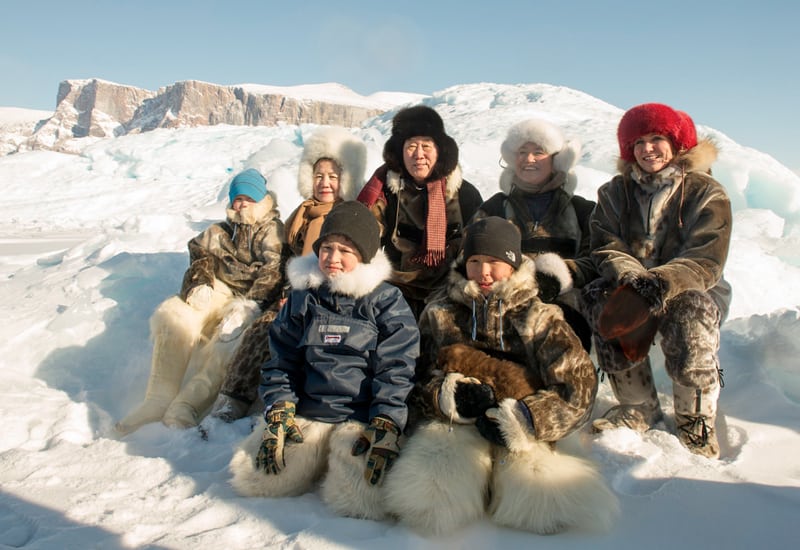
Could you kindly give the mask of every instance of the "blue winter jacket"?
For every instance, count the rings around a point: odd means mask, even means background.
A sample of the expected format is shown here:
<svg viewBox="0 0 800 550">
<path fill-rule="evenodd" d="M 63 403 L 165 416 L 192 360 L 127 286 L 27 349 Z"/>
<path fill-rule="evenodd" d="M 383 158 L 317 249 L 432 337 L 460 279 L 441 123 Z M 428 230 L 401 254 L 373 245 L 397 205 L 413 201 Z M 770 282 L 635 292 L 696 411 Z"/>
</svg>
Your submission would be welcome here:
<svg viewBox="0 0 800 550">
<path fill-rule="evenodd" d="M 406 398 L 412 387 L 416 359 L 419 354 L 419 331 L 411 310 L 399 290 L 385 281 L 391 273 L 391 264 L 381 250 L 369 264 L 361 264 L 353 271 L 328 280 L 319 268 L 316 255 L 312 254 L 292 259 L 286 269 L 293 289 L 269 331 L 271 359 L 262 367 L 260 393 L 268 410 L 276 401 L 296 402 L 298 415 L 323 422 L 336 423 L 351 419 L 367 423 L 378 414 L 388 416 L 402 429 L 407 421 Z"/>
</svg>

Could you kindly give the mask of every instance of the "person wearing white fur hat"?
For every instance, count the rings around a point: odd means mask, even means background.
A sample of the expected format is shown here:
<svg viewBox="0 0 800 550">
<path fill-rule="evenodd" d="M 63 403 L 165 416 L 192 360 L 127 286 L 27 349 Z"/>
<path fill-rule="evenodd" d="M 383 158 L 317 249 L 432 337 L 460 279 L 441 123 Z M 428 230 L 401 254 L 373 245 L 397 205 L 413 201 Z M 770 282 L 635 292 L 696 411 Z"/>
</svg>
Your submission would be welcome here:
<svg viewBox="0 0 800 550">
<path fill-rule="evenodd" d="M 345 201 L 334 207 L 327 216 L 311 253 L 288 261 L 287 274 L 293 288 L 269 332 L 270 359 L 262 368 L 260 392 L 265 406 L 264 421 L 234 454 L 230 466 L 233 488 L 243 496 L 290 497 L 313 490 L 321 479 L 321 498 L 337 515 L 376 519 L 385 517 L 381 484 L 401 450 L 401 435 L 408 417 L 406 399 L 413 386 L 415 364 L 419 351 L 419 332 L 412 313 L 399 289 L 387 283 L 392 267 L 380 244 L 379 224 L 367 207 L 357 201 Z"/>
<path fill-rule="evenodd" d="M 520 232 L 504 218 L 490 216 L 466 226 L 462 253 L 449 272 L 446 286 L 426 305 L 419 322 L 423 345 L 417 368 L 417 383 L 408 403 L 413 420 L 404 449 L 385 482 L 386 508 L 412 529 L 427 534 L 449 534 L 482 518 L 487 513 L 495 523 L 544 534 L 566 529 L 604 529 L 610 526 L 618 502 L 595 467 L 590 461 L 554 449 L 555 444 L 577 430 L 589 419 L 597 389 L 597 377 L 592 361 L 556 305 L 544 303 L 538 296 L 534 262 L 520 252 Z"/>
<path fill-rule="evenodd" d="M 499 180 L 500 191 L 483 203 L 472 220 L 490 216 L 503 217 L 514 223 L 520 230 L 522 237 L 522 251 L 536 262 L 541 299 L 559 305 L 586 349 L 591 347 L 591 331 L 580 312 L 577 289 L 596 277 L 596 272 L 590 257 L 589 219 L 595 203 L 575 194 L 577 179 L 573 169 L 579 158 L 581 146 L 577 140 L 566 138 L 560 128 L 543 119 L 526 119 L 510 127 L 501 146 L 502 159 L 505 164 Z"/>
<path fill-rule="evenodd" d="M 293 256 L 302 256 L 311 252 L 325 218 L 334 206 L 348 200 L 352 200 L 364 184 L 367 152 L 364 142 L 344 128 L 324 127 L 316 131 L 305 141 L 298 170 L 297 189 L 304 200 L 286 219 L 286 241 Z M 258 392 L 260 369 L 271 358 L 267 344 L 269 327 L 277 315 L 278 307 L 272 307 L 253 323 L 244 336 L 241 344 L 227 370 L 227 374 L 219 395 L 211 410 L 211 416 L 229 423 L 242 418 L 259 405 Z"/>
<path fill-rule="evenodd" d="M 266 189 L 266 180 L 257 170 L 250 168 L 238 173 L 230 183 L 226 221 L 212 225 L 188 243 L 190 262 L 179 294 L 164 301 L 150 319 L 153 349 L 151 370 L 144 401 L 115 425 L 117 432 L 125 435 L 148 423 L 160 421 L 171 427 L 184 428 L 196 425 L 214 401 L 222 383 L 224 367 L 232 356 L 246 327 L 264 310 L 279 299 L 283 283 L 284 231 L 274 194 Z"/>
</svg>

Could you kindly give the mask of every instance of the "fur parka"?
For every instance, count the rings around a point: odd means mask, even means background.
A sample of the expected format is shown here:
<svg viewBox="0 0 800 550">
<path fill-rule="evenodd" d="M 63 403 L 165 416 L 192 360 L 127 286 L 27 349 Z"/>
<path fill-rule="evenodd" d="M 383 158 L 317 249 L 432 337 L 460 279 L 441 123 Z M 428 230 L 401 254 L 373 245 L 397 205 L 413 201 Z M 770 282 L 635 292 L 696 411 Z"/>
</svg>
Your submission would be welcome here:
<svg viewBox="0 0 800 550">
<path fill-rule="evenodd" d="M 679 153 L 669 167 L 652 177 L 641 173 L 637 165 L 620 159 L 618 166 L 620 173 L 598 190 L 598 202 L 591 220 L 591 240 L 592 256 L 601 277 L 613 285 L 618 283 L 623 275 L 640 275 L 649 270 L 664 282 L 664 294 L 662 298 L 665 303 L 679 294 L 692 290 L 711 293 L 724 313 L 730 300 L 730 287 L 723 278 L 723 270 L 729 250 L 732 226 L 732 212 L 729 198 L 721 184 L 711 177 L 710 168 L 717 155 L 717 147 L 705 139 L 687 151 Z"/>
<path fill-rule="evenodd" d="M 573 331 L 566 322 L 559 307 L 543 302 L 538 298 L 534 262 L 525 256 L 520 267 L 508 280 L 496 283 L 491 295 L 484 297 L 476 283 L 467 279 L 459 265 L 450 271 L 446 288 L 424 310 L 419 322 L 422 341 L 422 352 L 418 367 L 418 381 L 412 400 L 415 419 L 442 418 L 437 397 L 444 375 L 438 362 L 441 349 L 452 344 L 465 343 L 496 357 L 514 362 L 526 368 L 526 377 L 538 390 L 520 398 L 533 420 L 536 439 L 556 442 L 581 426 L 589 417 L 597 390 L 597 379 L 593 363 Z M 458 371 L 451 363 L 447 368 L 449 372 Z M 469 375 L 482 379 L 473 369 Z M 496 377 L 497 373 L 487 371 L 486 376 Z"/>
<path fill-rule="evenodd" d="M 279 296 L 283 282 L 283 264 L 287 250 L 285 244 L 284 229 L 276 203 L 275 195 L 269 192 L 262 200 L 238 212 L 229 207 L 226 211 L 227 217 L 226 221 L 214 224 L 188 242 L 190 265 L 184 276 L 180 296 L 184 301 L 193 288 L 203 285 L 214 286 L 215 279 L 222 282 L 237 296 L 241 296 L 262 303 L 270 303 Z"/>
</svg>

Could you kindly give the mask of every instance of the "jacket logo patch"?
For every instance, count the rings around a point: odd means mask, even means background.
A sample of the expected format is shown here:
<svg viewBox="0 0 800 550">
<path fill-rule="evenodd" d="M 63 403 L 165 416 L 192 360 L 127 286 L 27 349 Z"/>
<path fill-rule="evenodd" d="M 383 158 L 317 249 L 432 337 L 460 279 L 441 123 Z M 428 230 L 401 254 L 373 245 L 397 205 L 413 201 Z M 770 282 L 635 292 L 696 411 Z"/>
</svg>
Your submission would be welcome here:
<svg viewBox="0 0 800 550">
<path fill-rule="evenodd" d="M 323 340 L 324 344 L 337 344 L 341 343 L 342 338 L 342 334 L 327 334 L 323 335 Z"/>
</svg>

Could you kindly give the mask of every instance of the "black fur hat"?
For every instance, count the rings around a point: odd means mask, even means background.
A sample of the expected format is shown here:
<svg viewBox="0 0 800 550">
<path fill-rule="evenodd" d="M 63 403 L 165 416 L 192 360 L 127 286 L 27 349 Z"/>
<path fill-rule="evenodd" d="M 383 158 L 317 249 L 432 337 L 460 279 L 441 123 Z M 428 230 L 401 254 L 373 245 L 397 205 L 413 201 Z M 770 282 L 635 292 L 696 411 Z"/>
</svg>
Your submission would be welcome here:
<svg viewBox="0 0 800 550">
<path fill-rule="evenodd" d="M 380 227 L 374 215 L 368 208 L 358 201 L 346 201 L 338 204 L 327 214 L 321 228 L 319 237 L 312 246 L 315 254 L 319 255 L 319 249 L 324 239 L 330 235 L 342 235 L 352 242 L 361 256 L 362 262 L 366 264 L 370 263 L 380 247 Z"/>
<path fill-rule="evenodd" d="M 405 167 L 403 159 L 403 145 L 407 139 L 418 136 L 430 137 L 436 144 L 438 151 L 438 159 L 431 173 L 425 181 L 432 181 L 445 177 L 454 171 L 458 164 L 458 147 L 455 141 L 446 134 L 443 121 L 437 112 L 432 108 L 422 105 L 401 109 L 393 118 L 391 136 L 384 146 L 383 158 L 389 169 L 403 175 L 406 179 L 410 177 Z"/>
</svg>

